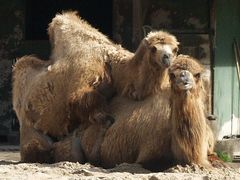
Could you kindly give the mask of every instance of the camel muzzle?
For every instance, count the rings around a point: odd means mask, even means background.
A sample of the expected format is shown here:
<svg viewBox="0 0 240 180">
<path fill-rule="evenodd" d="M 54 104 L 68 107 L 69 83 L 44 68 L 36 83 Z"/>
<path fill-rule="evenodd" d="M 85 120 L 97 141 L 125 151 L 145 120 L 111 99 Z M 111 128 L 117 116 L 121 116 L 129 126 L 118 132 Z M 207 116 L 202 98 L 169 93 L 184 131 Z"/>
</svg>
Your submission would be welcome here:
<svg viewBox="0 0 240 180">
<path fill-rule="evenodd" d="M 188 90 L 192 88 L 193 86 L 193 82 L 188 72 L 186 71 L 182 71 L 180 74 L 180 76 L 177 83 L 180 89 L 184 90 Z"/>
<path fill-rule="evenodd" d="M 162 62 L 165 67 L 169 67 L 171 64 L 171 58 L 169 57 L 163 57 Z"/>
</svg>

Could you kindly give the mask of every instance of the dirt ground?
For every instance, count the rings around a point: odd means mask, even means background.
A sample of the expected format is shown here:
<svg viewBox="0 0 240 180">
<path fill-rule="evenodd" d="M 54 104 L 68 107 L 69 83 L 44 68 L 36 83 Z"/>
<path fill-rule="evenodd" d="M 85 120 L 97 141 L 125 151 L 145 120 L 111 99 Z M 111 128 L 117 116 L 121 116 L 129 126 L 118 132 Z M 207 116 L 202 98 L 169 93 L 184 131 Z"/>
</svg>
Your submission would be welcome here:
<svg viewBox="0 0 240 180">
<path fill-rule="evenodd" d="M 11 150 L 0 151 L 0 179 L 64 179 L 130 179 L 137 179 L 156 180 L 160 179 L 169 180 L 176 180 L 207 179 L 233 179 L 240 180 L 240 167 L 238 163 L 238 165 L 234 164 L 235 168 L 230 164 L 232 167 L 205 169 L 196 165 L 186 166 L 187 167 L 180 166 L 176 166 L 171 168 L 164 172 L 153 173 L 143 168 L 137 164 L 121 164 L 116 167 L 112 169 L 105 169 L 93 166 L 87 163 L 83 164 L 67 162 L 63 162 L 52 164 L 26 163 L 19 163 L 20 157 L 19 151 L 13 149 Z"/>
</svg>

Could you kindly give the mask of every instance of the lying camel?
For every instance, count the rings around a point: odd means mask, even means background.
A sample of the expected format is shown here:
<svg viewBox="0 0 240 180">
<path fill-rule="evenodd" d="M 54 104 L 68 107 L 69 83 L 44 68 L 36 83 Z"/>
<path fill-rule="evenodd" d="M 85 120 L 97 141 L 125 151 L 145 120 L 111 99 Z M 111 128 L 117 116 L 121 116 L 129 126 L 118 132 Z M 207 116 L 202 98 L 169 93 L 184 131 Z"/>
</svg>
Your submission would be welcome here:
<svg viewBox="0 0 240 180">
<path fill-rule="evenodd" d="M 145 167 L 150 169 L 155 168 L 165 169 L 174 164 L 186 164 L 195 163 L 206 167 L 210 166 L 207 157 L 208 153 L 212 153 L 214 145 L 214 141 L 212 132 L 206 121 L 204 113 L 204 95 L 205 91 L 202 83 L 201 74 L 205 69 L 191 57 L 179 55 L 169 71 L 171 82 L 171 88 L 166 88 L 151 96 L 142 101 L 137 102 L 120 96 L 114 98 L 110 103 L 111 111 L 117 121 L 106 131 L 104 138 L 101 135 L 101 129 L 95 125 L 90 126 L 84 131 L 75 136 L 80 138 L 82 150 L 87 161 L 94 162 L 97 149 L 100 145 L 100 157 L 101 161 L 100 165 L 106 168 L 110 168 L 116 165 L 124 162 L 131 163 L 140 163 Z"/>
<path fill-rule="evenodd" d="M 44 61 L 32 56 L 26 56 L 19 59 L 13 69 L 13 105 L 20 123 L 21 160 L 28 162 L 47 162 L 51 161 L 50 154 L 52 147 L 52 141 L 50 137 L 60 139 L 68 134 L 75 128 L 76 124 L 81 124 L 82 120 L 86 124 L 90 124 L 94 123 L 101 124 L 108 126 L 112 122 L 105 122 L 107 116 L 101 117 L 106 111 L 105 103 L 107 97 L 106 93 L 111 89 L 111 75 L 109 72 L 109 68 L 104 62 L 100 61 L 99 52 L 89 59 L 84 54 L 78 57 L 84 58 L 89 63 L 65 63 L 63 62 L 51 64 L 51 61 Z M 78 97 L 78 102 L 72 100 Z M 76 108 L 76 104 L 81 109 Z M 110 115 L 109 121 L 112 120 Z M 97 76 L 101 78 L 96 79 Z"/>
</svg>

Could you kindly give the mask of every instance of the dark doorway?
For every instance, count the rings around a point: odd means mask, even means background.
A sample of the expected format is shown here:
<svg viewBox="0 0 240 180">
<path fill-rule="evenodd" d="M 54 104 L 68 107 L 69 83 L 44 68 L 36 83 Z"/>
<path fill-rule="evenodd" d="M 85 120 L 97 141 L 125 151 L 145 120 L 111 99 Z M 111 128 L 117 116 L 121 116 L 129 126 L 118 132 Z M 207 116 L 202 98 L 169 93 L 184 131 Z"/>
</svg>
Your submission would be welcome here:
<svg viewBox="0 0 240 180">
<path fill-rule="evenodd" d="M 60 13 L 65 10 L 73 10 L 78 11 L 81 17 L 89 22 L 93 26 L 111 38 L 112 36 L 112 0 L 42 0 L 40 1 L 26 0 L 26 30 L 25 35 L 26 40 L 48 40 L 47 29 L 48 25 L 53 17 L 54 17 L 56 13 Z"/>
</svg>

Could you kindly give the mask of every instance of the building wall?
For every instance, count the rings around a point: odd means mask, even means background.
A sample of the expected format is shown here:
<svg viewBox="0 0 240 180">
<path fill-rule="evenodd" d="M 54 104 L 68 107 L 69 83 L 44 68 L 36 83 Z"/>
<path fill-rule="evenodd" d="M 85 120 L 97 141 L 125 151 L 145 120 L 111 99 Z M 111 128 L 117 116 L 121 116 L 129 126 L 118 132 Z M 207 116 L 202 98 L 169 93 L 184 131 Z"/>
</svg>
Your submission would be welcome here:
<svg viewBox="0 0 240 180">
<path fill-rule="evenodd" d="M 233 47 L 233 42 L 234 38 L 240 39 L 240 0 L 216 0 L 216 44 L 214 66 L 214 113 L 217 117 L 217 121 L 219 132 L 220 132 L 218 137 L 222 138 L 223 135 L 227 135 L 232 133 L 236 134 L 240 134 L 240 124 L 239 120 L 240 116 L 240 109 L 239 82 L 238 78 Z"/>
<path fill-rule="evenodd" d="M 41 58 L 48 59 L 50 46 L 49 45 L 48 40 L 26 40 L 25 26 L 26 10 L 26 0 L 11 0 L 1 2 L 0 9 L 0 22 L 2 22 L 0 30 L 0 137 L 5 136 L 9 136 L 14 135 L 17 130 L 18 132 L 18 121 L 13 110 L 12 105 L 12 67 L 18 58 L 24 55 L 34 54 Z"/>
<path fill-rule="evenodd" d="M 12 109 L 11 96 L 11 78 L 12 66 L 18 53 L 18 50 L 22 42 L 24 31 L 24 23 L 23 4 L 24 6 L 23 0 L 11 0 L 9 1 L 1 1 L 0 10 L 1 13 L 0 18 L 1 25 L 0 32 L 0 104 L 0 136 L 11 133 L 13 126 L 15 122 L 15 117 Z"/>
</svg>

